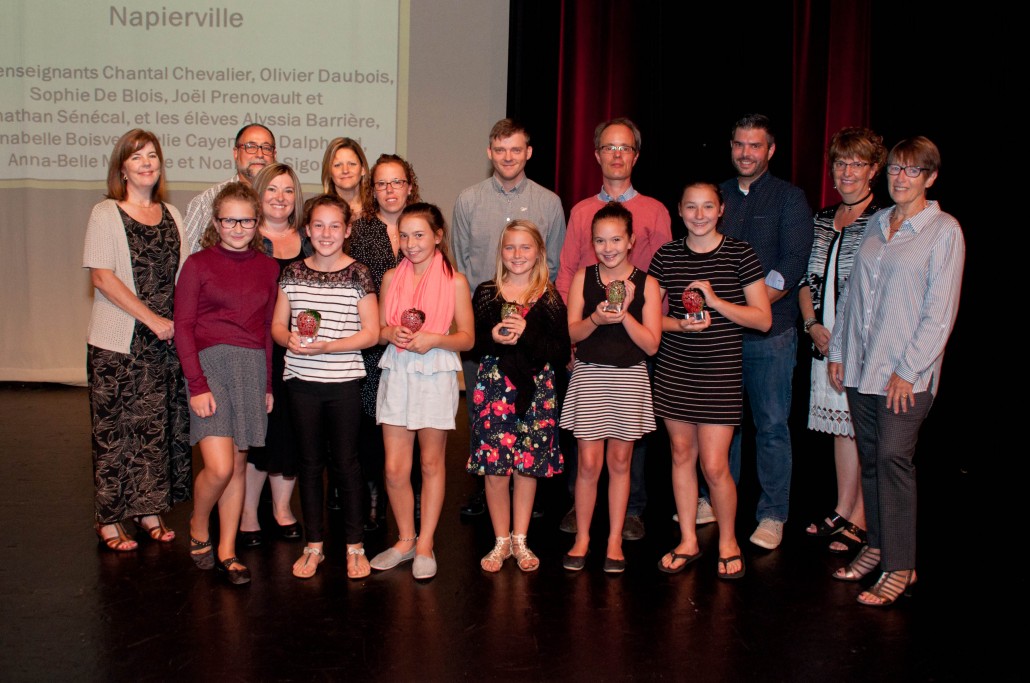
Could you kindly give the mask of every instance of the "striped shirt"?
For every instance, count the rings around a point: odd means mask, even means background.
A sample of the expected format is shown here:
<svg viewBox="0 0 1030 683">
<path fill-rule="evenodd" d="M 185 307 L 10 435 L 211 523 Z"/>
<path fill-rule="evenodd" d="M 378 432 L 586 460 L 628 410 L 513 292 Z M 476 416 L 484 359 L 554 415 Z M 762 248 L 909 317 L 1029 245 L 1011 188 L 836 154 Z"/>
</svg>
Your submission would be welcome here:
<svg viewBox="0 0 1030 683">
<path fill-rule="evenodd" d="M 319 311 L 321 318 L 316 341 L 331 341 L 351 336 L 361 330 L 358 302 L 367 295 L 376 293 L 370 270 L 357 260 L 341 270 L 333 272 L 316 271 L 307 266 L 302 259 L 285 267 L 280 280 L 280 288 L 289 298 L 291 309 L 291 329 L 296 329 L 297 314 L 308 309 Z M 364 377 L 366 373 L 361 352 L 355 350 L 309 356 L 296 355 L 287 350 L 284 379 L 300 379 L 305 381 L 326 383 L 347 381 Z"/>
<path fill-rule="evenodd" d="M 924 210 L 904 222 L 891 240 L 886 240 L 894 207 L 879 212 L 872 217 L 838 306 L 839 316 L 832 332 L 828 359 L 844 365 L 844 385 L 866 394 L 886 395 L 886 385 L 893 373 L 913 384 L 914 392 L 930 391 L 936 395 L 945 346 L 957 316 L 965 251 L 965 245 L 961 227 L 954 217 L 941 211 L 937 202 L 931 201 Z"/>
</svg>

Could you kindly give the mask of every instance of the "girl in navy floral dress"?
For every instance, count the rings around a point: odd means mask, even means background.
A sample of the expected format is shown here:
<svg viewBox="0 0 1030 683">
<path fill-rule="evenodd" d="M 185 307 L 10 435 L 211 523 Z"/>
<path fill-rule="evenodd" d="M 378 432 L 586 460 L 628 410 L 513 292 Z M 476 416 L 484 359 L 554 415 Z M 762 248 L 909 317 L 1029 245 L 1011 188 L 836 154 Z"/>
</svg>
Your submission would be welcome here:
<svg viewBox="0 0 1030 683">
<path fill-rule="evenodd" d="M 526 539 L 538 479 L 562 472 L 563 462 L 558 444 L 556 372 L 570 357 L 566 307 L 549 280 L 544 243 L 536 226 L 530 221 L 516 220 L 506 226 L 499 241 L 495 279 L 480 285 L 473 296 L 476 343 L 473 354 L 481 359 L 474 389 L 467 394 L 473 405 L 474 420 L 470 437 L 469 472 L 486 476 L 486 499 L 496 538 L 495 546 L 481 561 L 482 569 L 497 573 L 507 558 L 514 556 L 521 571 L 533 571 L 539 567 L 539 560 L 527 546 Z M 512 525 L 510 481 L 514 471 L 514 519 Z"/>
</svg>

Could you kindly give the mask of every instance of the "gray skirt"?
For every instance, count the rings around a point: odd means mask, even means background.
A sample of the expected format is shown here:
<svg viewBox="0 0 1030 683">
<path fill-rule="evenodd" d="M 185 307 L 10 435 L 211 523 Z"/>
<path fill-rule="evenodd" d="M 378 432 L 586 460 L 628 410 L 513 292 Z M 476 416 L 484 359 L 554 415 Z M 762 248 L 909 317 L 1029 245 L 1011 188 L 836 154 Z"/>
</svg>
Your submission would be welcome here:
<svg viewBox="0 0 1030 683">
<path fill-rule="evenodd" d="M 222 344 L 207 348 L 199 352 L 199 361 L 216 404 L 215 413 L 203 419 L 190 410 L 190 444 L 194 445 L 204 438 L 210 436 L 225 436 L 232 437 L 238 449 L 244 451 L 252 446 L 264 446 L 267 423 L 265 404 L 267 369 L 264 349 L 251 349 Z"/>
</svg>

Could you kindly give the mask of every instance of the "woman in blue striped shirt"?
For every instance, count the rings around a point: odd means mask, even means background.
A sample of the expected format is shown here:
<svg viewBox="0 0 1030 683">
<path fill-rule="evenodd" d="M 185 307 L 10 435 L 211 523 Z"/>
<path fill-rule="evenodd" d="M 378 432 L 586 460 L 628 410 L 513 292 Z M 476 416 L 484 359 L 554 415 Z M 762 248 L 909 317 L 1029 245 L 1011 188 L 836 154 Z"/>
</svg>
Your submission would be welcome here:
<svg viewBox="0 0 1030 683">
<path fill-rule="evenodd" d="M 961 225 L 925 195 L 937 178 L 941 157 L 935 144 L 921 135 L 898 143 L 890 152 L 886 168 L 890 195 L 896 204 L 872 216 L 838 307 L 842 312 L 833 328 L 828 355 L 828 380 L 838 392 L 846 389 L 862 468 L 862 487 L 868 525 L 868 542 L 852 562 L 832 575 L 839 580 L 857 581 L 879 567 L 883 573 L 873 587 L 857 596 L 860 604 L 883 607 L 892 604 L 915 582 L 916 480 L 913 460 L 918 432 L 937 392 L 945 346 L 957 316 L 965 249 Z"/>
</svg>

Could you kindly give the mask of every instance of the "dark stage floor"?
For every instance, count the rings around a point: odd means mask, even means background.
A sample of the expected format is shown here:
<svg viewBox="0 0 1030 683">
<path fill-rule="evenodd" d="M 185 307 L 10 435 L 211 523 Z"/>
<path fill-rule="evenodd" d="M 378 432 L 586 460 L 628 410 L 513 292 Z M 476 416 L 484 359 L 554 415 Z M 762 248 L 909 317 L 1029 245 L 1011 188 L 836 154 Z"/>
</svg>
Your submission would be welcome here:
<svg viewBox="0 0 1030 683">
<path fill-rule="evenodd" d="M 93 534 L 88 409 L 85 389 L 43 385 L 0 384 L 0 471 L 6 494 L 0 502 L 0 680 L 402 681 L 787 680 L 818 681 L 1020 679 L 1016 639 L 1027 602 L 1010 577 L 1018 576 L 1023 563 L 977 537 L 990 522 L 968 514 L 977 497 L 946 439 L 947 425 L 926 423 L 941 439 L 923 438 L 920 457 L 920 579 L 913 597 L 886 611 L 856 605 L 857 587 L 828 577 L 841 562 L 803 535 L 803 523 L 835 502 L 830 442 L 798 431 L 792 513 L 782 548 L 768 553 L 748 544 L 756 495 L 753 474 L 742 482 L 739 534 L 747 562 L 747 577 L 736 583 L 716 580 L 714 524 L 701 533 L 705 557 L 685 573 L 669 577 L 655 570 L 657 558 L 676 543 L 666 452 L 657 441 L 648 457 L 647 537 L 626 545 L 628 572 L 612 578 L 602 573 L 603 540 L 579 575 L 563 571 L 560 558 L 572 541 L 556 527 L 566 508 L 564 477 L 541 487 L 546 516 L 533 522 L 529 540 L 543 561 L 539 572 L 523 575 L 510 561 L 497 576 L 481 572 L 477 561 L 493 544 L 487 516 L 463 523 L 457 511 L 473 484 L 463 472 L 467 439 L 463 430 L 451 436 L 446 507 L 436 542 L 441 573 L 431 583 L 415 583 L 407 565 L 356 583 L 346 580 L 343 546 L 328 540 L 328 557 L 313 580 L 304 582 L 289 574 L 302 545 L 269 539 L 262 548 L 239 553 L 255 574 L 251 586 L 236 589 L 193 567 L 185 542 L 190 505 L 180 505 L 168 518 L 180 536 L 168 547 L 142 539 L 138 552 L 117 555 L 100 549 Z M 371 555 L 384 547 L 382 535 L 366 539 Z M 594 539 L 603 539 L 606 514 L 598 513 Z"/>
</svg>

